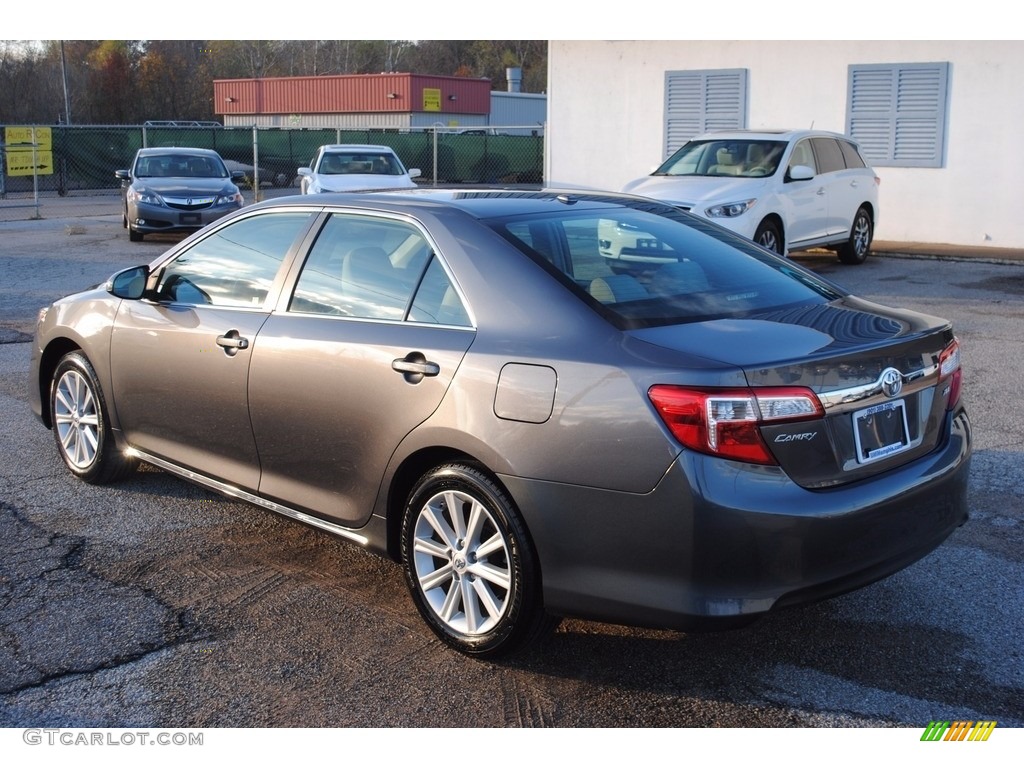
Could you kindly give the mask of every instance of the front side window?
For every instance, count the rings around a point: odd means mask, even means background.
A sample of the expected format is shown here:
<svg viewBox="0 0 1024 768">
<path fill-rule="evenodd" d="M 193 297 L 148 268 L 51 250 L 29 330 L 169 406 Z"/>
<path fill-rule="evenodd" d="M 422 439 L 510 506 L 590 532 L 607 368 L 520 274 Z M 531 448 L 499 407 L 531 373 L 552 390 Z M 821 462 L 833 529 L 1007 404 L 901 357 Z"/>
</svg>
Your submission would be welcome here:
<svg viewBox="0 0 1024 768">
<path fill-rule="evenodd" d="M 841 295 L 834 287 L 788 261 L 766 255 L 745 239 L 706 221 L 665 208 L 662 214 L 626 207 L 597 213 L 559 214 L 548 216 L 499 220 L 492 223 L 494 229 L 619 328 L 628 329 L 745 316 L 792 306 L 824 303 Z"/>
<path fill-rule="evenodd" d="M 179 303 L 225 307 L 259 308 L 263 306 L 271 286 L 290 248 L 307 228 L 312 213 L 268 213 L 240 219 L 219 229 L 178 256 L 163 270 L 158 287 L 158 299 Z"/>
<path fill-rule="evenodd" d="M 797 143 L 790 157 L 788 168 L 789 170 L 798 165 L 810 167 L 815 174 L 819 173 L 815 160 L 810 141 L 805 139 Z"/>
</svg>

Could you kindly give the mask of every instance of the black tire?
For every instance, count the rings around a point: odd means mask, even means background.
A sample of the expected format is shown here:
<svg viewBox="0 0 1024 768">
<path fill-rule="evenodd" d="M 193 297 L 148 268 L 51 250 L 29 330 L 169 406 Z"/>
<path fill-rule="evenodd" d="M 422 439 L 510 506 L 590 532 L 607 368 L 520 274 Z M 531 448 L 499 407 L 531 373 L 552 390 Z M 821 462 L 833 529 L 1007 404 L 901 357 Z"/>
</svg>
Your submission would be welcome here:
<svg viewBox="0 0 1024 768">
<path fill-rule="evenodd" d="M 121 479 L 135 470 L 139 461 L 125 455 L 115 444 L 109 422 L 108 411 L 103 394 L 94 370 L 87 358 L 78 350 L 65 355 L 58 364 L 51 380 L 49 404 L 52 429 L 59 454 L 70 471 L 82 480 L 91 484 L 104 484 Z"/>
<path fill-rule="evenodd" d="M 873 222 L 867 210 L 862 207 L 857 212 L 854 218 L 848 240 L 838 249 L 838 256 L 840 261 L 845 264 L 854 265 L 862 264 L 868 257 L 873 236 Z"/>
<path fill-rule="evenodd" d="M 753 240 L 758 244 L 767 249 L 779 255 L 784 255 L 784 249 L 783 240 L 778 226 L 773 222 L 766 219 L 760 223 L 755 232 Z"/>
<path fill-rule="evenodd" d="M 141 242 L 144 238 L 144 234 L 135 230 L 130 225 L 128 226 L 129 240 L 132 242 Z"/>
<path fill-rule="evenodd" d="M 497 657 L 517 650 L 552 628 L 556 622 L 543 611 L 540 571 L 531 541 L 510 498 L 489 476 L 473 466 L 450 463 L 427 472 L 412 490 L 403 515 L 401 548 L 403 568 L 412 598 L 424 620 L 445 644 L 474 657 Z"/>
</svg>

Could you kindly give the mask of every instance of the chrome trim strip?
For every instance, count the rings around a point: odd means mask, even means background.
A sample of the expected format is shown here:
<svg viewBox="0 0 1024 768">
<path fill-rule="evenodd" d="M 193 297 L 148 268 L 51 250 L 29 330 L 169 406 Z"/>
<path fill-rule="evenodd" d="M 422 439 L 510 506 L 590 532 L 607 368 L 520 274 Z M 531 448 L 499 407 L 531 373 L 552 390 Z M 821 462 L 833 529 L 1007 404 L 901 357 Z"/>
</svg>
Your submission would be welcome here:
<svg viewBox="0 0 1024 768">
<path fill-rule="evenodd" d="M 134 448 L 128 447 L 126 453 L 199 485 L 207 487 L 229 497 L 237 498 L 293 519 L 353 541 L 363 546 L 368 544 L 368 539 L 352 530 L 336 524 L 325 521 L 313 516 L 276 503 L 187 469 Z"/>
<path fill-rule="evenodd" d="M 883 395 L 883 381 L 885 377 L 885 370 L 875 382 L 845 389 L 828 392 L 816 393 L 823 407 L 827 411 L 838 406 L 853 403 L 857 403 L 877 395 Z M 924 389 L 932 377 L 937 378 L 940 365 L 936 364 L 907 374 L 901 374 L 903 384 L 909 384 L 913 382 L 920 382 L 917 386 L 910 390 L 902 390 L 906 393 Z"/>
</svg>

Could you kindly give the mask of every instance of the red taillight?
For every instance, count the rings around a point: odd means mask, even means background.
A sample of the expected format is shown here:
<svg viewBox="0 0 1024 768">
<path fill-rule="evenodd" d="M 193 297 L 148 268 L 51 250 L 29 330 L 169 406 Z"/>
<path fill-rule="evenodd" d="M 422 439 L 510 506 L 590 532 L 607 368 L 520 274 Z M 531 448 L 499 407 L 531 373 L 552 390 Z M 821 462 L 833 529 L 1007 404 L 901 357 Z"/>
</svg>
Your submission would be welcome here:
<svg viewBox="0 0 1024 768">
<path fill-rule="evenodd" d="M 952 410 L 959 402 L 961 391 L 962 371 L 959 344 L 956 338 L 946 347 L 940 356 L 939 362 L 940 368 L 940 383 L 948 381 L 949 393 L 947 404 L 947 410 Z"/>
<path fill-rule="evenodd" d="M 667 385 L 655 385 L 649 389 L 649 398 L 675 438 L 686 447 L 700 452 L 751 463 L 768 464 L 776 463 L 760 435 L 760 425 L 770 422 L 798 421 L 824 416 L 823 408 L 813 392 L 805 388 L 711 389 L 697 389 Z"/>
</svg>

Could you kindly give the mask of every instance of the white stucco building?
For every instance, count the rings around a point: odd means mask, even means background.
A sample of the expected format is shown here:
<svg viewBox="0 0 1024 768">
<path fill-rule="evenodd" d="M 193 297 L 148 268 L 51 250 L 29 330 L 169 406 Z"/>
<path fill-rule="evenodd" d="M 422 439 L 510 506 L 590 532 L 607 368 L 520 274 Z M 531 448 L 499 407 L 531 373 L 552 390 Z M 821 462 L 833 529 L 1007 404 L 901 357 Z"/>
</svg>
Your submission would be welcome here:
<svg viewBox="0 0 1024 768">
<path fill-rule="evenodd" d="M 1024 41 L 567 41 L 551 40 L 549 50 L 547 180 L 615 190 L 629 180 L 648 173 L 689 136 L 713 128 L 817 128 L 854 135 L 881 179 L 880 216 L 875 233 L 878 240 L 1015 248 L 1024 248 L 1024 213 L 1019 194 L 1024 186 L 1024 149 L 1018 135 L 1024 122 Z"/>
</svg>

